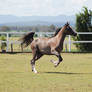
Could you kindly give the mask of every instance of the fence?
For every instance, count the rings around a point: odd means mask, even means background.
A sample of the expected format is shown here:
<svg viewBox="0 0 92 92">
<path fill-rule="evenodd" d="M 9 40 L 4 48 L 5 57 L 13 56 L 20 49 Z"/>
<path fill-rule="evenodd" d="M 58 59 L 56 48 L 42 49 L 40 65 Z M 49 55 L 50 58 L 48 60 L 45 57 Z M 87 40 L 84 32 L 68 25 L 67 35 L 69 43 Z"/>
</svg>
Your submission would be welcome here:
<svg viewBox="0 0 92 92">
<path fill-rule="evenodd" d="M 9 44 L 11 44 L 11 52 L 13 52 L 13 44 L 21 44 L 21 42 L 16 40 L 15 41 L 9 40 L 9 35 L 16 35 L 14 36 L 26 34 L 25 32 L 0 32 L 0 35 L 3 35 L 1 34 L 6 35 L 6 41 L 1 41 L 0 39 L 0 45 L 2 43 L 6 43 L 7 44 L 6 48 L 6 52 L 9 52 Z M 70 34 L 68 37 L 68 41 L 66 41 L 64 42 L 65 46 L 65 50 L 67 53 L 67 51 L 71 52 L 71 45 L 74 43 L 92 43 L 92 41 L 74 41 L 72 40 Z M 37 36 L 41 36 L 45 35 L 49 36 L 54 34 L 54 32 L 36 32 L 35 34 L 39 35 Z M 88 34 L 92 34 L 92 32 L 79 32 L 76 34 L 82 34 L 80 35 Z M 21 51 L 23 51 L 23 47 L 21 45 Z M 68 47 L 67 48 L 67 46 L 68 46 Z"/>
</svg>

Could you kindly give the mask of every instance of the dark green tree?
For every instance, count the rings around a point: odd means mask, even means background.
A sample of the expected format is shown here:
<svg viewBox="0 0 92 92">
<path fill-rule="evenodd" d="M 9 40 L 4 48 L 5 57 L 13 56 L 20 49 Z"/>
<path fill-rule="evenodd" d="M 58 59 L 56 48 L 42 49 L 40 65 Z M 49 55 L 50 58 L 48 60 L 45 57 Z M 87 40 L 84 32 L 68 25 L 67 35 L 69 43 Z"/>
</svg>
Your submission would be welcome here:
<svg viewBox="0 0 92 92">
<path fill-rule="evenodd" d="M 81 11 L 80 13 L 76 15 L 76 31 L 79 32 L 92 32 L 92 26 L 91 21 L 92 15 L 92 11 L 87 9 L 87 7 L 83 7 L 82 13 Z M 77 48 L 81 51 L 92 51 L 92 43 L 77 43 L 79 44 L 75 44 Z M 75 38 L 74 39 L 74 40 L 83 41 L 92 41 L 92 34 L 88 35 L 90 34 L 84 34 L 86 35 L 82 34 L 80 34 Z"/>
<path fill-rule="evenodd" d="M 6 52 L 6 50 L 5 50 L 7 45 L 6 42 L 1 42 L 1 48 L 2 52 Z M 6 41 L 6 37 L 5 36 L 1 36 L 0 39 L 2 41 Z"/>
<path fill-rule="evenodd" d="M 5 32 L 11 31 L 9 30 L 11 29 L 7 26 L 2 26 L 0 29 L 0 31 Z"/>
<path fill-rule="evenodd" d="M 50 25 L 49 27 L 51 31 L 55 31 L 56 29 L 55 25 L 51 24 L 53 25 Z"/>
</svg>

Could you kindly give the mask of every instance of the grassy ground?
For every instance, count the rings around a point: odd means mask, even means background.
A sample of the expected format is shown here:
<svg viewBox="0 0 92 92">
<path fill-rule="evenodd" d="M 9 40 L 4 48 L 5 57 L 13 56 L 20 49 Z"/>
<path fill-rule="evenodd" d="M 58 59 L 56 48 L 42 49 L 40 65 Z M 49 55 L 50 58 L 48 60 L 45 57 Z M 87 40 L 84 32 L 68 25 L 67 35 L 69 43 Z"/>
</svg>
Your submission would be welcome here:
<svg viewBox="0 0 92 92">
<path fill-rule="evenodd" d="M 64 59 L 64 61 L 56 68 L 54 68 L 52 63 L 50 62 L 49 62 L 52 58 L 55 59 L 57 58 L 53 56 L 45 56 L 41 58 L 41 59 L 36 62 L 36 67 L 39 73 L 37 74 L 32 73 L 31 70 L 30 64 L 30 60 L 32 57 L 32 55 L 30 54 L 0 54 L 0 92 L 92 92 L 92 54 L 67 54 L 63 53 L 62 55 Z"/>
</svg>

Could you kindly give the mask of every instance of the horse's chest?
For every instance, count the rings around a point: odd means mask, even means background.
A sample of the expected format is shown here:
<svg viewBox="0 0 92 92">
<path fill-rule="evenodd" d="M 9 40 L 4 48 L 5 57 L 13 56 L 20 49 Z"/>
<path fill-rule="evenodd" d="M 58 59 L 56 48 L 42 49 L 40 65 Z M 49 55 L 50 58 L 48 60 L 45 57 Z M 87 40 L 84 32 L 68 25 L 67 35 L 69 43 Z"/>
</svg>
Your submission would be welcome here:
<svg viewBox="0 0 92 92">
<path fill-rule="evenodd" d="M 56 49 L 59 53 L 60 52 L 63 50 L 63 43 L 62 43 L 60 44 L 56 47 Z"/>
<path fill-rule="evenodd" d="M 61 52 L 63 49 L 63 47 L 58 47 L 55 49 L 59 52 Z"/>
</svg>

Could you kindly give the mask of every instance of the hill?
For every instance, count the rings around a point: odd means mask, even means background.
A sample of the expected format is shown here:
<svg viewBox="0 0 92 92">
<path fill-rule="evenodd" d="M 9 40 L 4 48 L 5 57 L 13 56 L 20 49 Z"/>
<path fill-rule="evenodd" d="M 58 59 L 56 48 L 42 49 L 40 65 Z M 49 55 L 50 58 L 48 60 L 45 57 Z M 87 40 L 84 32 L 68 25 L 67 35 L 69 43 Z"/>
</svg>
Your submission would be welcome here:
<svg viewBox="0 0 92 92">
<path fill-rule="evenodd" d="M 70 16 L 63 15 L 55 16 L 20 16 L 6 15 L 0 15 L 0 26 L 6 26 L 4 25 L 9 26 L 28 26 L 43 25 L 49 25 L 54 24 L 56 26 L 60 26 L 64 25 L 68 20 L 73 27 L 75 24 L 75 16 L 74 15 Z"/>
</svg>

